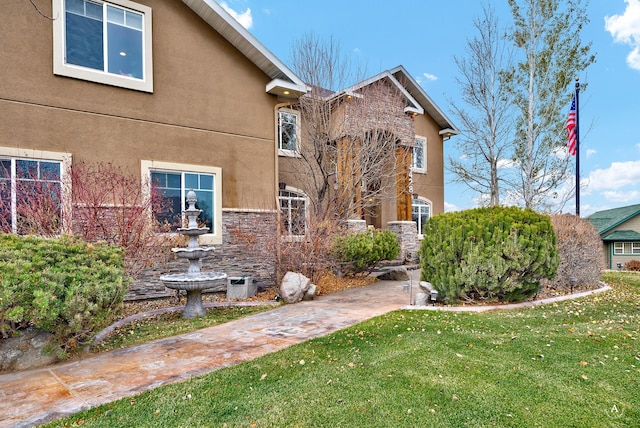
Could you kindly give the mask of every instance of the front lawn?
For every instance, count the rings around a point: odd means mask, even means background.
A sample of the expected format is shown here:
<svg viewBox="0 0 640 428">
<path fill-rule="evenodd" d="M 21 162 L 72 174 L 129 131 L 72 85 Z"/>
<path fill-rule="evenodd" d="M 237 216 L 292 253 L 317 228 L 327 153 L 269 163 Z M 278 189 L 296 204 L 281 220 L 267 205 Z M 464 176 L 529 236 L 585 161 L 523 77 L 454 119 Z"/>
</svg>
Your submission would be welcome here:
<svg viewBox="0 0 640 428">
<path fill-rule="evenodd" d="M 323 338 L 310 341 L 267 356 L 178 384 L 166 386 L 74 415 L 49 426 L 144 426 L 353 427 L 435 426 L 440 427 L 621 427 L 640 426 L 640 274 L 611 272 L 602 278 L 614 287 L 613 291 L 578 300 L 526 309 L 475 314 L 420 311 L 401 311 L 377 318 Z"/>
</svg>

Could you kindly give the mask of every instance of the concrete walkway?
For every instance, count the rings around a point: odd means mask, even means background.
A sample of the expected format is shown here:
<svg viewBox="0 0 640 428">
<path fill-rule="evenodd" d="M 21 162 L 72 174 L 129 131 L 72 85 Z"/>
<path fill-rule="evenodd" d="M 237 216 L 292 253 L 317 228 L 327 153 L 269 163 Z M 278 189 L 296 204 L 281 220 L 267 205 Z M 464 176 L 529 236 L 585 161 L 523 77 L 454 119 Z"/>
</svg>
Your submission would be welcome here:
<svg viewBox="0 0 640 428">
<path fill-rule="evenodd" d="M 408 291 L 403 282 L 381 281 L 373 285 L 352 289 L 319 298 L 313 301 L 284 306 L 220 325 L 122 350 L 118 350 L 44 368 L 0 375 L 0 427 L 30 427 L 163 385 L 182 380 L 264 355 L 310 339 L 323 336 L 366 320 L 398 309 L 411 308 Z M 415 295 L 419 271 L 411 271 Z"/>
</svg>

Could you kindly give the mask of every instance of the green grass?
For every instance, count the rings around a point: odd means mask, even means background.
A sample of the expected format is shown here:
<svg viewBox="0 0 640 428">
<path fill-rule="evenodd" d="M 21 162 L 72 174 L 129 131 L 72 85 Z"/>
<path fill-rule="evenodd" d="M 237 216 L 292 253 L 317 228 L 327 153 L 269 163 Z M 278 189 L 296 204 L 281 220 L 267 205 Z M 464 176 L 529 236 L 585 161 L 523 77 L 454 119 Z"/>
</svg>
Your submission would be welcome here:
<svg viewBox="0 0 640 428">
<path fill-rule="evenodd" d="M 428 427 L 640 427 L 640 274 L 607 273 L 603 279 L 615 287 L 613 291 L 578 300 L 527 309 L 477 314 L 418 311 L 399 311 L 252 361 L 95 408 L 50 424 L 56 426 L 215 427 L 392 427 L 405 426 Z"/>
<path fill-rule="evenodd" d="M 223 323 L 249 315 L 273 309 L 273 306 L 266 305 L 262 306 L 234 307 L 211 308 L 206 310 L 205 316 L 188 319 L 183 318 L 181 311 L 167 313 L 137 320 L 117 328 L 112 332 L 100 343 L 91 349 L 95 352 L 102 352 L 131 346 L 181 334 Z"/>
</svg>

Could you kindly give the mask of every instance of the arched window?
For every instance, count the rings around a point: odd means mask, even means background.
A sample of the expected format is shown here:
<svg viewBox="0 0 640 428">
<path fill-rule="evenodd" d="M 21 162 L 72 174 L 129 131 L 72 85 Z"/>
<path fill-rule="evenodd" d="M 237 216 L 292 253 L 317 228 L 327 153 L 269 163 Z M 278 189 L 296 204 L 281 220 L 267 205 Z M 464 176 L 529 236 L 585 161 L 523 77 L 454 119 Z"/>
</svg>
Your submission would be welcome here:
<svg viewBox="0 0 640 428">
<path fill-rule="evenodd" d="M 281 216 L 283 224 L 283 234 L 293 237 L 296 236 L 304 236 L 306 233 L 306 210 L 307 198 L 304 193 L 290 189 L 279 191 L 279 199 L 281 212 Z"/>
<path fill-rule="evenodd" d="M 431 215 L 431 202 L 423 199 L 413 199 L 412 204 L 412 220 L 416 222 L 419 237 L 422 237 L 423 226 L 427 219 L 429 219 Z"/>
</svg>

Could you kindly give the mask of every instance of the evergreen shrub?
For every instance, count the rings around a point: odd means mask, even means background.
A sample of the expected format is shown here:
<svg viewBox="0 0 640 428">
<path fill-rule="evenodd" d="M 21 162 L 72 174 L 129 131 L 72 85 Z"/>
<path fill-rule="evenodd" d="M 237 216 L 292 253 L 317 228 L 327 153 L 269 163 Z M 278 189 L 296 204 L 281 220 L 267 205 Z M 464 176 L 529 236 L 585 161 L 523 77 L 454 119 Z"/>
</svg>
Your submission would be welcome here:
<svg viewBox="0 0 640 428">
<path fill-rule="evenodd" d="M 21 237 L 9 234 L 0 234 L 0 333 L 5 339 L 28 327 L 34 327 L 40 330 L 51 332 L 64 350 L 72 350 L 91 340 L 98 331 L 109 325 L 122 306 L 129 281 L 124 272 L 122 248 L 96 243 L 87 243 L 73 237 L 65 236 L 58 238 Z"/>
<path fill-rule="evenodd" d="M 370 273 L 378 263 L 384 260 L 392 260 L 398 257 L 400 250 L 396 234 L 388 230 L 376 230 L 371 231 L 341 235 L 336 237 L 332 246 L 332 253 L 337 262 L 343 266 L 343 273 L 349 275 L 353 275 L 366 272 Z"/>
<path fill-rule="evenodd" d="M 489 207 L 437 215 L 428 220 L 424 227 L 424 237 L 419 252 L 421 268 L 421 280 L 431 282 L 441 295 L 450 300 L 459 299 L 470 301 L 485 299 L 497 299 L 503 301 L 521 301 L 534 296 L 540 289 L 540 279 L 555 277 L 559 262 L 556 246 L 556 239 L 549 217 L 530 210 L 513 207 Z"/>
</svg>

